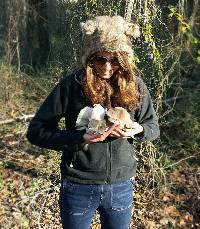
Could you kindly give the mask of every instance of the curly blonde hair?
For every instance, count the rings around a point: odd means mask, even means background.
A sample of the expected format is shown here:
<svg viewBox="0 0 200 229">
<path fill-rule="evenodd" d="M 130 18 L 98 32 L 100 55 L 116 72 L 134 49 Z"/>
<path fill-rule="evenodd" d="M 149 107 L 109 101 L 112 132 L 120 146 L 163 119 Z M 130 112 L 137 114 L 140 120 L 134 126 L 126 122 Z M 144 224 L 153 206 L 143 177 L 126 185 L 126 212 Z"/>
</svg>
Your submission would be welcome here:
<svg viewBox="0 0 200 229">
<path fill-rule="evenodd" d="M 83 84 L 83 88 L 86 96 L 87 101 L 92 105 L 97 104 L 101 104 L 103 107 L 108 108 L 120 106 L 130 111 L 138 108 L 140 100 L 140 96 L 138 91 L 136 88 L 136 77 L 139 72 L 133 62 L 129 60 L 126 53 L 120 52 L 115 52 L 118 58 L 120 65 L 120 67 L 109 80 L 102 79 L 96 75 L 93 67 L 90 63 L 90 58 L 87 63 L 85 76 Z"/>
</svg>

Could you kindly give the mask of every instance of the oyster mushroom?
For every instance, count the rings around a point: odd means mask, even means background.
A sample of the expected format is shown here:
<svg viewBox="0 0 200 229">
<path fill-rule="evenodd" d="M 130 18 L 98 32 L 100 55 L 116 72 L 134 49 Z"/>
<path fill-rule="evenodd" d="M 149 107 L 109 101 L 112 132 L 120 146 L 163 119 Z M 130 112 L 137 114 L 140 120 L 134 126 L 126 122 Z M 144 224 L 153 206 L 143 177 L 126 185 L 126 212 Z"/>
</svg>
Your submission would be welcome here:
<svg viewBox="0 0 200 229">
<path fill-rule="evenodd" d="M 102 133 L 106 131 L 107 129 L 106 120 L 104 119 L 106 111 L 100 104 L 95 104 L 93 108 L 88 106 L 83 108 L 79 113 L 76 123 L 76 128 L 79 130 L 83 130 L 85 129 L 87 133 Z"/>
<path fill-rule="evenodd" d="M 87 132 L 90 133 L 99 133 L 101 134 L 107 130 L 106 120 L 104 119 L 106 111 L 100 104 L 96 104 L 93 109 L 92 112 L 91 116 L 89 120 Z"/>
<path fill-rule="evenodd" d="M 90 107 L 87 106 L 85 107 L 79 112 L 78 117 L 76 121 L 76 127 L 78 130 L 82 130 L 86 129 L 89 123 L 89 120 L 91 116 L 93 109 L 94 108 Z"/>
<path fill-rule="evenodd" d="M 124 129 L 125 128 L 134 128 L 134 122 L 131 120 L 130 115 L 127 111 L 127 110 L 121 107 L 114 107 L 116 108 L 111 108 L 107 111 L 106 112 L 107 119 L 110 123 L 115 124 L 121 125 L 120 126 L 120 128 Z"/>
</svg>

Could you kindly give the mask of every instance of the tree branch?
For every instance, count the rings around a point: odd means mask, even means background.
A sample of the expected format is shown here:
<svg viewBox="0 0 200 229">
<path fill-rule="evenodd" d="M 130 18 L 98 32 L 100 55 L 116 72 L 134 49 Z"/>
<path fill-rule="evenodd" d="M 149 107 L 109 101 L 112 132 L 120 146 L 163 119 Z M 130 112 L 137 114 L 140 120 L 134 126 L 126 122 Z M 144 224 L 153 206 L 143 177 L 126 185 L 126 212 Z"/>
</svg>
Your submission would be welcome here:
<svg viewBox="0 0 200 229">
<path fill-rule="evenodd" d="M 8 119 L 6 120 L 2 120 L 0 121 L 0 125 L 7 124 L 14 122 L 21 121 L 26 121 L 34 117 L 34 114 L 28 114 L 30 115 L 25 115 L 15 118 Z"/>
</svg>

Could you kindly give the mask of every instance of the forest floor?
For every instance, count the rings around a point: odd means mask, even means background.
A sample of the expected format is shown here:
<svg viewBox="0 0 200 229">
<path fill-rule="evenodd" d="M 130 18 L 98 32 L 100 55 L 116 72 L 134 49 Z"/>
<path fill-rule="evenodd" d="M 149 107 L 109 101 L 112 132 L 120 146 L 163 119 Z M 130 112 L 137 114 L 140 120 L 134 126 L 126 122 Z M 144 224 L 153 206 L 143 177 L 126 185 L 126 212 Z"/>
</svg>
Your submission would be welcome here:
<svg viewBox="0 0 200 229">
<path fill-rule="evenodd" d="M 134 195 L 134 207 L 131 225 L 132 229 L 174 229 L 178 228 L 191 229 L 196 229 L 200 228 L 200 115 L 200 102 L 197 95 L 200 95 L 200 84 L 196 84 L 189 88 L 184 88 L 181 93 L 174 106 L 170 105 L 173 109 L 167 121 L 161 123 L 161 136 L 160 140 L 155 141 L 154 145 L 144 145 L 138 149 L 139 164 L 138 173 L 136 179 L 136 185 Z M 15 121 L 9 124 L 1 124 L 0 133 L 0 228 L 6 229 L 31 228 L 61 228 L 60 223 L 58 203 L 59 189 L 59 171 L 60 153 L 43 149 L 30 145 L 25 138 L 28 124 L 28 120 Z M 15 118 L 24 114 L 32 114 L 36 110 L 38 105 L 45 98 L 46 91 L 41 88 L 41 82 L 24 76 L 18 76 L 17 86 L 10 88 L 9 100 L 5 101 L 1 101 L 1 105 L 5 108 L 1 115 L 1 120 L 6 120 L 10 118 Z M 92 229 L 101 229 L 97 215 L 94 219 Z M 144 149 L 149 149 L 149 153 L 143 155 Z"/>
</svg>

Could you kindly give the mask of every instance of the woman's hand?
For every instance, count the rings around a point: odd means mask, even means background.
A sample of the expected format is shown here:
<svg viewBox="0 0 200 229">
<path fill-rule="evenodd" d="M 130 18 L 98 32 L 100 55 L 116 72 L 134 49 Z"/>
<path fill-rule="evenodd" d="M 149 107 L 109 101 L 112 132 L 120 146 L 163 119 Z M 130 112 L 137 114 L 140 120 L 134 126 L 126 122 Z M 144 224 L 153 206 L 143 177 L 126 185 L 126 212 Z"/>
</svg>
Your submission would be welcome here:
<svg viewBox="0 0 200 229">
<path fill-rule="evenodd" d="M 115 128 L 113 130 L 110 135 L 111 137 L 120 138 L 126 138 L 130 137 L 134 138 L 134 135 L 138 134 L 143 132 L 143 128 L 139 123 L 135 122 L 134 123 L 134 127 L 129 129 L 130 128 L 126 128 L 125 131 L 123 128 L 123 130 L 118 126 Z"/>
<path fill-rule="evenodd" d="M 118 125 L 114 124 L 107 130 L 107 131 L 102 134 L 90 134 L 86 133 L 83 135 L 84 141 L 85 139 L 84 143 L 86 144 L 90 144 L 93 143 L 100 142 L 104 141 L 112 132 L 118 129 Z"/>
</svg>

